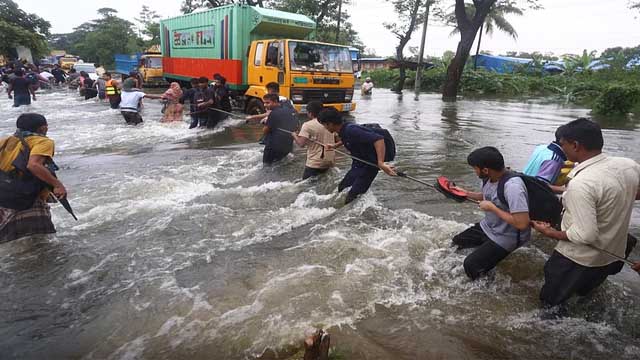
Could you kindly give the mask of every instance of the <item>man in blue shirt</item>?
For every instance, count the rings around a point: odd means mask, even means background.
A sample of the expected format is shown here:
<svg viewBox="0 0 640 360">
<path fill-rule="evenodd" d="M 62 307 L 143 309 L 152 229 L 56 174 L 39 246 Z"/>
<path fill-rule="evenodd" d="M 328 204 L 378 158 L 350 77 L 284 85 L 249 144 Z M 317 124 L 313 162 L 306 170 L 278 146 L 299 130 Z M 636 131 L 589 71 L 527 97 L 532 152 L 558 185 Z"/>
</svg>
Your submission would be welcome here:
<svg viewBox="0 0 640 360">
<path fill-rule="evenodd" d="M 346 198 L 345 203 L 349 203 L 367 191 L 380 170 L 391 176 L 397 175 L 393 168 L 384 162 L 385 152 L 385 146 L 384 137 L 367 128 L 354 124 L 345 124 L 339 112 L 333 108 L 328 108 L 318 114 L 318 120 L 329 132 L 337 133 L 342 140 L 329 148 L 333 148 L 343 145 L 348 149 L 352 156 L 359 158 L 377 166 L 375 167 L 354 159 L 351 168 L 339 185 L 339 192 L 348 187 L 351 187 Z"/>
</svg>

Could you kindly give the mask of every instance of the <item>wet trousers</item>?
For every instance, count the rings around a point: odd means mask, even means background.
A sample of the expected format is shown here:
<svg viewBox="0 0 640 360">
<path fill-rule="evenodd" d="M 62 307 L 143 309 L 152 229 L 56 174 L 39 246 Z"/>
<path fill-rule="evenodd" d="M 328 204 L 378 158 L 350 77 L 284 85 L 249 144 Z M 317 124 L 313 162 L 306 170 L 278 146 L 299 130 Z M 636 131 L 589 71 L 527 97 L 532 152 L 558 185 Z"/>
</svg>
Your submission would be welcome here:
<svg viewBox="0 0 640 360">
<path fill-rule="evenodd" d="M 468 277 L 474 280 L 496 267 L 498 263 L 506 257 L 510 252 L 506 250 L 491 240 L 483 231 L 478 222 L 474 225 L 461 233 L 453 237 L 452 242 L 458 249 L 471 248 L 477 248 L 473 252 L 466 257 L 463 264 L 464 270 Z"/>
<path fill-rule="evenodd" d="M 339 184 L 338 188 L 339 192 L 350 186 L 351 188 L 346 196 L 345 205 L 356 199 L 358 196 L 367 192 L 373 181 L 377 176 L 379 169 L 368 166 L 364 166 L 362 167 L 352 167 Z"/>
<path fill-rule="evenodd" d="M 544 268 L 545 282 L 540 293 L 540 299 L 544 307 L 550 307 L 564 303 L 568 299 L 575 294 L 581 296 L 585 296 L 598 287 L 604 282 L 609 275 L 613 275 L 621 271 L 624 264 L 622 261 L 617 261 L 607 265 L 598 267 L 589 267 L 578 264 L 556 251 L 554 251 L 545 264 Z"/>
</svg>

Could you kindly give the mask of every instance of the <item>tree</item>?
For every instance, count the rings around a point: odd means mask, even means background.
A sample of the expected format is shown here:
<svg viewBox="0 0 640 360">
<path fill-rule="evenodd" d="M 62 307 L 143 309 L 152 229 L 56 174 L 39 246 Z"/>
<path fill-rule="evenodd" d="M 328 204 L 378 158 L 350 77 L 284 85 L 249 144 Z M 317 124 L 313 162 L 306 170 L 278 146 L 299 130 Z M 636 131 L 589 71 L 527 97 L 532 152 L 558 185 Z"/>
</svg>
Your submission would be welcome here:
<svg viewBox="0 0 640 360">
<path fill-rule="evenodd" d="M 30 48 L 34 57 L 39 57 L 46 54 L 47 48 L 46 37 L 49 35 L 50 23 L 36 15 L 27 13 L 20 9 L 16 3 L 10 0 L 0 0 L 0 54 L 8 55 L 13 52 L 16 46 L 22 46 Z"/>
<path fill-rule="evenodd" d="M 316 40 L 324 42 L 343 44 L 363 48 L 357 32 L 353 29 L 352 25 L 349 21 L 350 16 L 344 8 L 351 3 L 349 0 L 342 0 L 343 7 L 341 12 L 337 11 L 340 4 L 340 0 L 269 0 L 268 6 L 278 10 L 302 14 L 307 16 L 316 22 Z M 340 23 L 340 31 L 338 40 L 336 42 L 336 34 L 339 21 Z"/>
<path fill-rule="evenodd" d="M 475 39 L 476 34 L 485 21 L 493 6 L 499 7 L 509 5 L 516 6 L 517 0 L 473 0 L 471 6 L 473 6 L 473 15 L 467 14 L 467 7 L 464 0 L 456 0 L 454 13 L 455 15 L 457 27 L 460 33 L 460 39 L 455 56 L 451 63 L 447 69 L 447 78 L 443 87 L 443 100 L 450 101 L 455 101 L 456 99 L 462 73 Z M 527 6 L 533 9 L 537 9 L 541 8 L 537 0 L 520 0 Z"/>
<path fill-rule="evenodd" d="M 180 11 L 184 14 L 188 14 L 194 11 L 199 9 L 210 8 L 214 8 L 226 5 L 237 3 L 245 4 L 247 5 L 263 7 L 263 0 L 183 0 Z"/>
<path fill-rule="evenodd" d="M 597 55 L 597 51 L 594 50 L 588 53 L 585 48 L 582 55 L 576 55 L 568 54 L 563 56 L 565 68 L 568 73 L 572 73 L 578 71 L 589 71 L 589 65 L 596 59 Z"/>
<path fill-rule="evenodd" d="M 160 44 L 160 29 L 159 22 L 160 16 L 154 11 L 149 9 L 149 7 L 143 4 L 139 17 L 134 19 L 141 25 L 139 28 L 141 34 L 149 39 L 145 41 L 145 47 L 147 47 Z"/>
<path fill-rule="evenodd" d="M 134 24 L 117 16 L 117 11 L 110 8 L 102 8 L 97 11 L 102 17 L 82 24 L 74 29 L 74 32 L 67 34 L 56 34 L 56 37 L 51 39 L 60 43 L 67 42 L 71 44 L 64 49 L 79 56 L 88 61 L 95 62 L 109 66 L 113 65 L 114 61 L 114 55 L 120 53 L 132 53 L 142 50 L 144 43 L 136 34 L 134 30 Z"/>
<path fill-rule="evenodd" d="M 385 28 L 391 31 L 392 34 L 398 38 L 399 42 L 396 48 L 395 58 L 398 64 L 399 72 L 398 82 L 393 86 L 392 90 L 399 93 L 402 92 L 406 78 L 406 65 L 404 55 L 404 49 L 417 27 L 417 25 L 423 18 L 423 14 L 420 13 L 420 9 L 425 5 L 425 1 L 421 0 L 391 0 L 398 18 L 398 22 L 394 23 L 384 23 Z"/>
<path fill-rule="evenodd" d="M 474 71 L 477 67 L 477 59 L 480 52 L 483 30 L 486 34 L 491 36 L 496 28 L 516 40 L 518 35 L 513 25 L 506 20 L 505 15 L 517 15 L 522 16 L 523 12 L 521 8 L 517 7 L 514 3 L 508 2 L 504 3 L 497 3 L 493 6 L 480 27 L 476 51 L 476 56 L 474 60 Z M 454 13 L 448 13 L 447 18 L 449 24 L 455 26 L 451 34 L 456 34 L 460 32 L 456 24 L 456 18 Z M 472 18 L 474 14 L 475 9 L 472 4 L 465 4 L 465 11 L 468 17 Z"/>
<path fill-rule="evenodd" d="M 640 1 L 636 0 L 632 0 L 634 1 L 629 1 L 629 8 L 631 9 L 635 9 L 640 11 Z"/>
</svg>

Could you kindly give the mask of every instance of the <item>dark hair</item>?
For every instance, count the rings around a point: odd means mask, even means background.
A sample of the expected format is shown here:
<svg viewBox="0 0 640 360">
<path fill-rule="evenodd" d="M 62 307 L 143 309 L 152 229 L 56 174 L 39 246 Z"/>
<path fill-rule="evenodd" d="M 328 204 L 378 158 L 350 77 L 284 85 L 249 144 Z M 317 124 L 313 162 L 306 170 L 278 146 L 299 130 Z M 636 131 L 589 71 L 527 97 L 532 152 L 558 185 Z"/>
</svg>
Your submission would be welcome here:
<svg viewBox="0 0 640 360">
<path fill-rule="evenodd" d="M 99 63 L 95 63 L 94 66 L 96 68 L 100 67 L 101 65 Z"/>
<path fill-rule="evenodd" d="M 111 77 L 112 76 L 110 72 L 104 72 L 103 76 L 104 75 Z"/>
<path fill-rule="evenodd" d="M 75 73 L 78 71 L 74 68 L 73 68 L 68 71 L 71 73 Z"/>
<path fill-rule="evenodd" d="M 566 125 L 562 125 L 556 129 L 555 134 L 555 140 L 554 142 L 558 144 L 560 143 L 561 136 L 562 130 L 565 126 Z"/>
<path fill-rule="evenodd" d="M 335 108 L 331 107 L 329 107 L 319 112 L 318 117 L 318 121 L 323 124 L 329 123 L 337 125 L 339 125 L 343 124 L 343 120 L 341 115 Z"/>
<path fill-rule="evenodd" d="M 195 84 L 199 83 L 199 79 L 197 78 L 191 78 L 190 81 L 191 84 Z"/>
<path fill-rule="evenodd" d="M 275 94 L 265 94 L 263 97 L 264 100 L 269 100 L 273 102 L 279 103 L 279 96 Z"/>
<path fill-rule="evenodd" d="M 315 117 L 317 117 L 319 113 L 323 110 L 323 104 L 319 101 L 315 100 L 309 102 L 306 107 L 307 112 Z"/>
<path fill-rule="evenodd" d="M 487 147 L 483 147 L 475 150 L 470 153 L 467 158 L 467 161 L 470 166 L 478 167 L 481 169 L 486 168 L 498 171 L 505 169 L 504 160 L 502 155 L 496 147 Z"/>
<path fill-rule="evenodd" d="M 22 113 L 17 119 L 16 124 L 16 128 L 27 131 L 35 132 L 42 126 L 47 125 L 46 119 L 43 115 L 35 113 Z"/>
<path fill-rule="evenodd" d="M 586 118 L 579 118 L 562 126 L 558 130 L 557 138 L 566 140 L 578 142 L 588 150 L 602 150 L 604 142 L 601 127 L 596 123 Z"/>
<path fill-rule="evenodd" d="M 20 77 L 24 75 L 24 72 L 20 69 L 16 70 L 15 69 L 14 74 L 19 77 Z"/>
<path fill-rule="evenodd" d="M 276 92 L 277 93 L 279 93 L 279 84 L 276 82 L 271 82 L 267 84 L 266 85 L 267 90 L 272 90 Z"/>
<path fill-rule="evenodd" d="M 218 73 L 214 73 L 216 74 L 213 74 L 213 78 L 214 80 L 218 80 L 223 77 Z"/>
<path fill-rule="evenodd" d="M 80 71 L 80 75 L 86 78 L 90 77 L 89 76 L 87 72 L 85 71 Z"/>
<path fill-rule="evenodd" d="M 208 78 L 203 76 L 204 77 L 200 77 L 198 80 L 199 83 L 207 83 L 209 82 Z"/>
</svg>

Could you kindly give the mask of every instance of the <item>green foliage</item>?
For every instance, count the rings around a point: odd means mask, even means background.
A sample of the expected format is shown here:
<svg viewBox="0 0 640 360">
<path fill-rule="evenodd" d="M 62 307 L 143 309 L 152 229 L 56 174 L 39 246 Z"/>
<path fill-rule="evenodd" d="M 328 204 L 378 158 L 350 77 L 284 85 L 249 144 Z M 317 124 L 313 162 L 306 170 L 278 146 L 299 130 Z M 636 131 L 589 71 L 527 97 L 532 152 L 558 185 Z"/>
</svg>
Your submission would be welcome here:
<svg viewBox="0 0 640 360">
<path fill-rule="evenodd" d="M 316 40 L 323 42 L 336 43 L 358 47 L 362 50 L 364 46 L 358 36 L 357 32 L 349 21 L 350 17 L 346 7 L 351 4 L 350 0 L 323 0 L 319 1 L 313 0 L 269 0 L 266 4 L 271 8 L 284 11 L 306 15 L 316 22 L 317 26 L 316 36 Z M 336 42 L 337 24 L 340 17 L 340 35 Z M 341 14 L 337 12 L 341 1 L 342 5 Z"/>
<path fill-rule="evenodd" d="M 20 9 L 16 3 L 10 0 L 0 0 L 0 54 L 8 55 L 16 46 L 20 45 L 31 49 L 32 55 L 36 58 L 40 57 L 46 54 L 47 50 L 46 36 L 49 36 L 50 23 L 36 15 L 27 13 Z"/>
<path fill-rule="evenodd" d="M 595 101 L 593 108 L 594 113 L 606 115 L 615 114 L 625 114 L 631 112 L 636 106 L 640 106 L 640 85 L 631 86 L 629 85 L 613 85 L 606 88 Z"/>
<path fill-rule="evenodd" d="M 74 32 L 69 34 L 58 34 L 50 40 L 53 47 L 64 49 L 68 52 L 79 56 L 86 61 L 98 63 L 105 66 L 113 66 L 114 60 L 114 55 L 118 53 L 134 53 L 142 50 L 144 46 L 144 42 L 136 34 L 132 23 L 116 16 L 117 11 L 110 8 L 102 8 L 97 11 L 101 16 L 101 18 L 84 23 L 74 29 Z"/>
<path fill-rule="evenodd" d="M 147 47 L 160 44 L 160 29 L 159 22 L 160 16 L 156 12 L 152 10 L 147 6 L 143 4 L 139 17 L 134 19 L 142 26 L 139 27 L 141 35 L 145 36 L 148 40 L 145 40 L 145 47 Z"/>
</svg>

